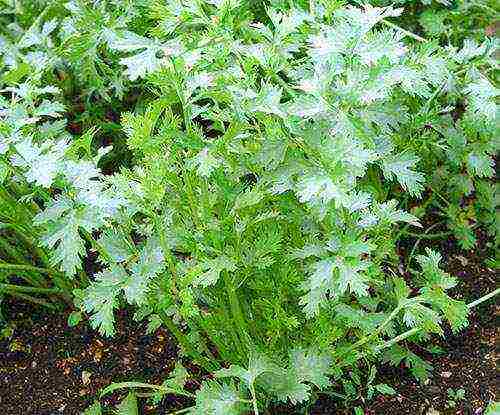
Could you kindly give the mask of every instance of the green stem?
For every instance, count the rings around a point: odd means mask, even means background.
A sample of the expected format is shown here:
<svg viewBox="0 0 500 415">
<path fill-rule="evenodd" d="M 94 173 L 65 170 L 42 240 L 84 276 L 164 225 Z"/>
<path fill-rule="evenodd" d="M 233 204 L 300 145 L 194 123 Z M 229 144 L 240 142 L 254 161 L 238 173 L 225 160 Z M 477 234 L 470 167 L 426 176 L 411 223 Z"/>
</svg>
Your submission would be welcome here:
<svg viewBox="0 0 500 415">
<path fill-rule="evenodd" d="M 406 235 L 417 238 L 422 239 L 438 239 L 452 235 L 453 233 L 452 231 L 448 231 L 444 232 L 429 234 L 419 234 L 408 231 L 404 231 L 403 233 L 402 231 L 402 235 Z"/>
<path fill-rule="evenodd" d="M 418 333 L 423 330 L 421 327 L 415 327 L 389 340 L 374 348 L 374 351 L 377 352 L 390 347 L 395 344 L 401 342 L 401 341 Z M 488 300 L 492 298 L 500 293 L 500 288 L 499 288 L 491 292 L 468 304 L 467 307 L 469 310 Z"/>
<path fill-rule="evenodd" d="M 192 410 L 192 407 L 188 407 L 186 408 L 171 412 L 169 412 L 165 415 L 177 415 L 184 414 Z"/>
<path fill-rule="evenodd" d="M 418 240 L 415 243 L 408 257 L 407 266 L 407 270 L 410 268 L 412 260 L 417 248 L 422 240 L 425 236 L 427 234 L 433 229 L 441 224 L 441 222 L 438 222 L 427 228 L 425 232 L 422 234 L 418 236 Z"/>
<path fill-rule="evenodd" d="M 397 315 L 401 310 L 402 307 L 398 305 L 380 325 L 369 335 L 362 338 L 350 347 L 349 350 L 352 350 L 360 347 L 379 335 L 385 328 Z"/>
<path fill-rule="evenodd" d="M 60 275 L 61 273 L 55 271 L 50 269 L 33 266 L 30 265 L 16 264 L 0 263 L 0 270 L 13 271 L 27 271 L 36 272 L 49 275 L 55 274 L 59 274 Z"/>
<path fill-rule="evenodd" d="M 209 372 L 214 371 L 214 365 L 207 359 L 198 352 L 193 346 L 186 335 L 179 329 L 168 315 L 163 311 L 161 311 L 158 313 L 161 319 L 168 329 L 174 336 L 185 352 L 198 362 L 203 368 Z"/>
<path fill-rule="evenodd" d="M 113 262 L 111 257 L 103 246 L 96 241 L 92 234 L 82 229 L 81 230 L 81 231 L 84 237 L 94 250 L 98 252 L 102 257 L 104 259 L 108 262 L 111 263 Z"/>
<path fill-rule="evenodd" d="M 257 403 L 257 399 L 255 389 L 253 383 L 253 382 L 249 385 L 249 389 L 252 397 L 252 405 L 254 413 L 254 415 L 259 415 L 258 407 Z"/>
<path fill-rule="evenodd" d="M 420 42 L 428 42 L 428 40 L 413 33 L 406 30 L 395 24 L 384 19 L 380 22 L 394 29 L 403 33 L 407 36 L 412 38 Z"/>
<path fill-rule="evenodd" d="M 500 293 L 500 288 L 497 288 L 497 289 L 487 294 L 472 302 L 467 305 L 468 309 L 471 309 L 486 301 Z"/>
<path fill-rule="evenodd" d="M 20 292 L 30 293 L 49 294 L 60 294 L 61 290 L 57 287 L 53 288 L 44 288 L 25 286 L 16 285 L 12 284 L 0 283 L 0 291 L 2 290 Z"/>
<path fill-rule="evenodd" d="M 31 302 L 35 304 L 43 306 L 50 309 L 50 310 L 54 310 L 57 308 L 52 304 L 51 304 L 44 300 L 39 298 L 37 298 L 27 294 L 18 292 L 9 292 L 8 294 L 12 296 L 20 298 L 26 301 Z"/>
<path fill-rule="evenodd" d="M 248 337 L 247 326 L 245 319 L 242 312 L 241 307 L 239 300 L 237 296 L 236 289 L 231 278 L 230 277 L 227 272 L 223 272 L 223 278 L 230 306 L 232 317 L 237 329 L 236 337 L 238 337 L 240 341 L 243 348 L 242 352 L 245 356 L 250 348 L 250 342 Z"/>
</svg>

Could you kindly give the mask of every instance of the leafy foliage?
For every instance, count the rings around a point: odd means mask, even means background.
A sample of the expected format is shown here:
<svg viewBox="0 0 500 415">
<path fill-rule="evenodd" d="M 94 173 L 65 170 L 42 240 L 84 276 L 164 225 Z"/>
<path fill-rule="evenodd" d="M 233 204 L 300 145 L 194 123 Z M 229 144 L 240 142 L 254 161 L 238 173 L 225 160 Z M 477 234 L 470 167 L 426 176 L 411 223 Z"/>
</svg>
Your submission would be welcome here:
<svg viewBox="0 0 500 415">
<path fill-rule="evenodd" d="M 424 333 L 410 340 L 421 343 L 429 333 L 443 334 L 443 320 L 456 331 L 467 325 L 467 307 L 447 294 L 458 282 L 440 268 L 440 254 L 430 250 L 415 257 L 421 269 L 412 281 L 400 270 L 395 242 L 419 224 L 425 209 L 438 209 L 464 250 L 475 245 L 474 226 L 480 222 L 494 235 L 496 201 L 492 199 L 498 91 L 494 77 L 496 41 L 481 38 L 440 45 L 454 15 L 421 13 L 416 23 L 436 39 L 429 41 L 393 24 L 394 19 L 405 19 L 402 8 L 341 5 L 336 2 L 272 2 L 220 1 L 86 2 L 74 0 L 61 7 L 50 4 L 36 17 L 6 25 L 0 38 L 2 97 L 0 101 L 0 155 L 8 191 L 24 188 L 19 206 L 34 210 L 27 221 L 40 235 L 36 242 L 50 253 L 49 263 L 67 283 L 86 281 L 84 261 L 93 253 L 97 269 L 76 293 L 77 305 L 101 334 L 114 335 L 114 310 L 127 305 L 137 308 L 136 318 L 148 318 L 150 331 L 163 324 L 177 337 L 182 352 L 216 376 L 200 385 L 192 414 L 241 414 L 273 402 L 304 403 L 318 390 L 340 385 L 348 392 L 361 386 L 358 364 L 362 357 L 371 364 L 380 358 L 379 348 L 388 348 L 385 358 L 395 364 L 404 362 L 418 379 L 425 380 L 431 367 L 406 347 L 389 343 L 400 333 L 413 328 Z M 118 150 L 102 145 L 94 128 L 79 136 L 68 123 L 76 89 L 88 112 L 97 99 L 111 103 L 120 102 L 121 119 L 104 124 Z M 184 389 L 187 372 L 180 365 L 160 387 L 133 381 L 110 388 L 153 388 L 155 402 L 168 393 L 194 397 Z M 393 393 L 391 386 L 374 383 L 376 368 L 367 377 L 367 394 Z M 132 391 L 118 407 L 118 413 L 137 413 L 136 396 Z M 116 160 L 112 169 L 104 169 L 107 156 Z M 88 413 L 101 413 L 98 403 Z M 422 206 L 410 211 L 424 197 Z"/>
</svg>

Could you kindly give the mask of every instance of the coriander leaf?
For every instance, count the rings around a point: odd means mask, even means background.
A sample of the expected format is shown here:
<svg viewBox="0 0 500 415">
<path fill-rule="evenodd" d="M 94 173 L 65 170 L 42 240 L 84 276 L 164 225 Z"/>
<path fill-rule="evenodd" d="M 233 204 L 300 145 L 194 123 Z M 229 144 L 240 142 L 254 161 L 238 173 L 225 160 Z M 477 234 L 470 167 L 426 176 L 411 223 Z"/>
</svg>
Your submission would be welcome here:
<svg viewBox="0 0 500 415">
<path fill-rule="evenodd" d="M 415 167 L 419 160 L 416 156 L 408 153 L 404 153 L 398 155 L 394 154 L 383 159 L 382 165 L 382 169 L 385 177 L 390 180 L 396 178 L 403 188 L 405 190 L 414 196 L 418 196 L 424 189 L 422 184 L 424 181 L 424 176 L 419 172 L 412 170 Z"/>
</svg>

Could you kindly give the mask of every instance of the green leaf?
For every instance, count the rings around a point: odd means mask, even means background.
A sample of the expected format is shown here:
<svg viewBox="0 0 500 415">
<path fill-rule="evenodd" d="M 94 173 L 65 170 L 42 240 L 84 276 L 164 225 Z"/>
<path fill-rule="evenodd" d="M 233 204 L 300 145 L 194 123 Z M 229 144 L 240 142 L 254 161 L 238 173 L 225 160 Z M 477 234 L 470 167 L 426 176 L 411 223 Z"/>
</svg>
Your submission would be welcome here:
<svg viewBox="0 0 500 415">
<path fill-rule="evenodd" d="M 1 160 L 0 161 L 0 185 L 3 185 L 9 174 L 9 168 L 7 164 Z"/>
<path fill-rule="evenodd" d="M 395 200 L 391 200 L 381 203 L 376 203 L 374 206 L 374 212 L 379 219 L 381 223 L 388 224 L 395 224 L 399 222 L 405 222 L 418 227 L 422 227 L 418 220 L 418 218 L 411 214 L 402 210 L 396 208 L 398 202 Z"/>
<path fill-rule="evenodd" d="M 252 387 L 259 376 L 265 373 L 274 372 L 278 370 L 276 366 L 266 357 L 262 355 L 252 355 L 249 360 L 248 369 L 246 369 L 238 365 L 232 365 L 227 369 L 222 369 L 216 372 L 215 373 L 216 377 L 222 378 L 227 377 L 236 377 L 243 381 L 248 387 Z"/>
<path fill-rule="evenodd" d="M 193 283 L 196 285 L 200 285 L 203 287 L 207 287 L 216 284 L 220 277 L 220 273 L 226 270 L 231 272 L 236 270 L 236 264 L 233 260 L 225 256 L 221 256 L 214 259 L 210 259 L 202 262 L 200 266 L 203 271 L 197 276 Z"/>
<path fill-rule="evenodd" d="M 248 412 L 248 405 L 240 400 L 247 398 L 236 388 L 235 384 L 221 384 L 215 381 L 205 381 L 196 395 L 196 405 L 191 409 L 190 413 L 194 415 L 205 415 L 209 414 L 214 415 L 241 415 Z"/>
<path fill-rule="evenodd" d="M 495 173 L 495 168 L 494 170 L 495 163 L 493 159 L 487 154 L 482 154 L 470 153 L 467 158 L 467 167 L 471 175 L 475 175 L 479 177 L 493 177 Z"/>
<path fill-rule="evenodd" d="M 137 415 L 139 414 L 138 409 L 137 399 L 135 394 L 132 391 L 128 393 L 128 394 L 121 402 L 117 407 L 116 410 L 116 415 Z"/>
<path fill-rule="evenodd" d="M 11 157 L 12 163 L 16 166 L 26 169 L 25 176 L 27 181 L 47 188 L 51 186 L 55 178 L 61 171 L 63 167 L 62 161 L 67 144 L 64 142 L 51 146 L 50 144 L 40 146 L 34 143 L 31 138 L 26 138 L 25 140 L 18 143 L 15 147 L 17 154 Z"/>
<path fill-rule="evenodd" d="M 465 91 L 468 95 L 469 101 L 468 109 L 474 114 L 484 117 L 489 120 L 494 120 L 498 113 L 498 109 L 495 100 L 500 94 L 500 90 L 496 88 L 482 75 L 478 75 L 478 77 L 466 87 Z"/>
<path fill-rule="evenodd" d="M 394 287 L 394 291 L 397 299 L 400 304 L 402 301 L 407 299 L 411 291 L 410 289 L 403 278 L 398 277 L 393 279 Z"/>
<path fill-rule="evenodd" d="M 290 357 L 291 365 L 295 370 L 300 381 L 311 383 L 321 389 L 330 386 L 331 383 L 327 375 L 331 372 L 332 358 L 325 354 L 320 354 L 311 350 L 296 349 L 291 352 Z"/>
<path fill-rule="evenodd" d="M 404 153 L 402 154 L 389 156 L 383 159 L 382 165 L 382 169 L 385 177 L 390 180 L 396 178 L 404 190 L 408 191 L 412 196 L 418 196 L 424 189 L 422 184 L 424 181 L 424 177 L 422 173 L 416 172 L 413 169 L 419 161 L 417 157 L 408 153 Z"/>
<path fill-rule="evenodd" d="M 120 63 L 127 67 L 125 74 L 133 81 L 139 78 L 143 78 L 148 74 L 159 70 L 161 66 L 166 64 L 169 56 L 174 55 L 178 55 L 181 51 L 181 47 L 177 42 L 173 41 L 165 43 L 161 43 L 156 39 L 146 38 L 129 31 L 124 31 L 119 34 L 112 35 L 109 42 L 110 48 L 119 51 L 137 53 L 125 58 L 120 59 Z"/>
<path fill-rule="evenodd" d="M 376 390 L 382 394 L 387 395 L 396 395 L 397 392 L 391 387 L 389 385 L 385 384 L 381 383 L 383 384 L 379 384 L 375 385 Z"/>
<path fill-rule="evenodd" d="M 427 33 L 433 36 L 439 35 L 445 32 L 447 28 L 447 26 L 444 22 L 448 15 L 447 11 L 439 11 L 428 9 L 423 12 L 420 16 L 418 20 L 420 24 L 424 29 Z"/>
<path fill-rule="evenodd" d="M 498 402 L 491 402 L 488 406 L 485 411 L 485 415 L 499 415 L 500 413 L 500 403 Z"/>
<path fill-rule="evenodd" d="M 354 415 L 365 415 L 365 413 L 363 409 L 359 407 L 355 406 L 357 407 L 354 407 Z"/>
<path fill-rule="evenodd" d="M 322 173 L 318 172 L 319 173 L 312 173 L 302 177 L 298 182 L 296 192 L 300 202 L 303 203 L 309 202 L 316 203 L 325 204 L 335 199 L 339 204 L 341 206 L 346 197 L 343 187 L 335 182 L 329 177 Z"/>
<path fill-rule="evenodd" d="M 44 225 L 46 230 L 42 238 L 42 243 L 46 246 L 52 249 L 51 256 L 52 263 L 55 265 L 61 264 L 62 270 L 71 276 L 75 275 L 76 271 L 81 268 L 81 259 L 86 253 L 85 245 L 84 241 L 80 235 L 80 228 L 89 233 L 103 225 L 103 217 L 102 212 L 91 207 L 78 208 L 68 197 L 62 196 L 50 202 L 45 211 L 38 213 L 33 222 L 37 225 Z"/>
<path fill-rule="evenodd" d="M 121 389 L 130 389 L 134 388 L 141 389 L 148 389 L 165 391 L 165 387 L 152 384 L 140 382 L 130 381 L 127 382 L 112 383 L 106 387 L 100 392 L 99 397 L 102 398 L 106 395 L 110 394 L 115 391 Z"/>
<path fill-rule="evenodd" d="M 187 164 L 189 169 L 196 169 L 198 175 L 202 177 L 208 178 L 215 169 L 219 167 L 221 163 L 220 160 L 213 156 L 211 152 L 208 147 L 204 147 L 196 156 L 189 160 Z"/>
<path fill-rule="evenodd" d="M 432 370 L 432 366 L 428 363 L 413 353 L 408 351 L 408 355 L 406 358 L 406 364 L 410 369 L 415 378 L 417 378 L 420 382 L 424 382 L 428 379 L 430 371 Z"/>
<path fill-rule="evenodd" d="M 294 369 L 289 370 L 285 370 L 280 373 L 273 373 L 267 376 L 265 380 L 265 386 L 268 391 L 279 400 L 283 402 L 289 402 L 294 405 L 309 400 L 311 388 L 308 384 L 302 382 Z"/>
<path fill-rule="evenodd" d="M 169 378 L 165 381 L 166 386 L 171 387 L 169 388 L 175 389 L 182 390 L 187 382 L 189 375 L 187 371 L 184 367 L 180 362 L 176 362 L 174 369 L 169 375 Z"/>
<path fill-rule="evenodd" d="M 120 292 L 123 283 L 127 280 L 128 276 L 123 267 L 119 265 L 113 265 L 109 268 L 95 275 L 95 282 L 85 289 L 84 294 L 83 307 L 86 312 L 91 313 L 90 322 L 93 327 L 99 329 L 100 334 L 111 336 L 114 334 L 114 310 L 118 305 L 117 297 Z"/>
<path fill-rule="evenodd" d="M 127 239 L 126 235 L 120 230 L 115 228 L 108 228 L 110 229 L 105 229 L 98 240 L 98 244 L 105 250 L 107 255 L 115 262 L 119 263 L 127 260 L 134 254 L 134 250 L 130 243 Z"/>
<path fill-rule="evenodd" d="M 263 200 L 265 196 L 263 192 L 256 188 L 251 188 L 253 189 L 248 189 L 244 192 L 239 194 L 235 201 L 233 209 L 234 211 L 246 208 L 255 205 L 259 203 Z"/>
<path fill-rule="evenodd" d="M 57 101 L 53 101 L 43 100 L 41 104 L 37 107 L 35 109 L 33 113 L 34 116 L 41 116 L 58 117 L 62 116 L 59 114 L 65 111 L 64 105 Z"/>
<path fill-rule="evenodd" d="M 157 238 L 149 238 L 139 253 L 139 259 L 130 267 L 131 275 L 123 286 L 123 290 L 128 302 L 140 305 L 145 303 L 150 286 L 150 282 L 165 269 L 164 254 Z"/>
<path fill-rule="evenodd" d="M 68 320 L 67 321 L 69 326 L 72 327 L 76 326 L 82 319 L 82 313 L 78 311 L 74 311 L 68 316 Z"/>
<path fill-rule="evenodd" d="M 88 408 L 83 412 L 83 415 L 100 415 L 102 414 L 101 405 L 97 400 L 95 403 Z"/>
</svg>

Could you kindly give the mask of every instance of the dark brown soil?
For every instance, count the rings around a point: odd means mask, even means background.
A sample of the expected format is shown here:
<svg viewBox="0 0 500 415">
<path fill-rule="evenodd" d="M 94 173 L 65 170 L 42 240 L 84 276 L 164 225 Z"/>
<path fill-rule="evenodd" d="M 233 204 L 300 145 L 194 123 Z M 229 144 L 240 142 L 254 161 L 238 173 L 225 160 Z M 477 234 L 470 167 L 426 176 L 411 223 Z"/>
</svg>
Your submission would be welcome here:
<svg viewBox="0 0 500 415">
<path fill-rule="evenodd" d="M 159 384 L 173 368 L 178 353 L 176 343 L 166 330 L 160 329 L 153 335 L 145 335 L 145 325 L 134 322 L 126 311 L 118 314 L 117 335 L 112 339 L 103 338 L 83 323 L 72 329 L 67 327 L 67 312 L 59 315 L 48 315 L 23 304 L 10 302 L 4 305 L 6 316 L 13 326 L 13 332 L 0 337 L 0 410 L 3 415 L 29 415 L 78 414 L 91 403 L 99 390 L 113 381 L 136 380 Z M 473 310 L 468 328 L 456 336 L 447 331 L 445 338 L 437 338 L 436 343 L 445 351 L 440 355 L 432 355 L 424 350 L 414 350 L 434 365 L 433 375 L 426 385 L 418 384 L 406 369 L 382 366 L 379 372 L 379 380 L 397 389 L 397 395 L 390 397 L 379 397 L 369 402 L 357 401 L 349 408 L 324 395 L 305 412 L 287 408 L 269 412 L 275 414 L 352 414 L 352 406 L 363 407 L 366 415 L 379 414 L 433 414 L 432 410 L 445 414 L 482 414 L 489 401 L 495 399 L 497 378 L 496 367 L 497 303 L 490 301 Z M 451 239 L 434 246 L 442 252 L 447 270 L 460 279 L 460 285 L 453 294 L 469 302 L 493 290 L 496 285 L 496 273 L 484 265 L 487 252 L 487 238 L 479 233 L 481 247 L 474 252 L 462 252 Z M 185 399 L 168 397 L 160 406 L 160 410 L 144 405 L 141 414 L 163 414 L 167 411 L 184 407 L 191 402 Z M 450 407 L 447 394 L 448 388 L 465 390 L 465 399 Z M 113 404 L 120 397 L 115 394 L 106 401 Z M 195 368 L 190 368 L 194 378 L 201 376 Z M 193 380 L 189 388 L 195 388 L 198 382 Z M 421 241 L 421 247 L 430 246 L 426 241 Z"/>
<path fill-rule="evenodd" d="M 15 325 L 13 335 L 8 339 L 0 340 L 0 410 L 3 415 L 29 415 L 78 414 L 92 403 L 98 391 L 112 382 L 136 380 L 160 384 L 174 367 L 177 356 L 177 345 L 166 330 L 160 329 L 153 335 L 145 335 L 146 325 L 135 322 L 125 311 L 118 314 L 117 335 L 110 340 L 101 336 L 83 323 L 73 329 L 67 326 L 67 313 L 56 315 L 40 315 L 30 307 L 16 303 L 7 304 L 8 316 Z M 190 402 L 185 399 L 169 399 L 168 405 L 169 409 L 182 407 Z M 116 394 L 107 399 L 107 403 L 113 403 L 119 398 Z M 144 414 L 152 414 L 151 409 L 146 406 L 142 408 Z"/>
</svg>

